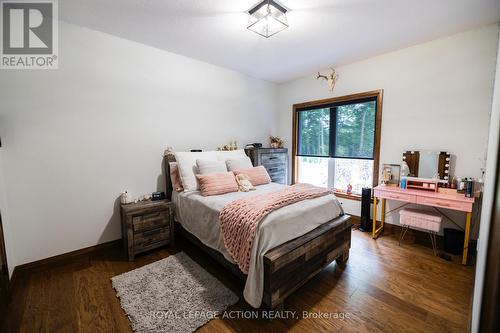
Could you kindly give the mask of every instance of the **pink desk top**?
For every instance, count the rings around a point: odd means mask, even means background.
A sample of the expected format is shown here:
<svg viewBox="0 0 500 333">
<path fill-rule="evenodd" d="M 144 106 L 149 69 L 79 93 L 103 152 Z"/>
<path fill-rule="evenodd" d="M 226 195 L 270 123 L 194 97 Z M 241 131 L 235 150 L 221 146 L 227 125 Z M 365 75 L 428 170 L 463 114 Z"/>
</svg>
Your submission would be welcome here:
<svg viewBox="0 0 500 333">
<path fill-rule="evenodd" d="M 373 189 L 377 191 L 382 191 L 394 193 L 400 193 L 413 195 L 422 197 L 426 197 L 435 199 L 439 199 L 456 201 L 473 204 L 476 199 L 472 198 L 465 197 L 465 195 L 457 192 L 451 193 L 436 192 L 423 190 L 413 189 L 403 189 L 399 187 L 395 186 L 390 186 L 382 184 Z"/>
</svg>

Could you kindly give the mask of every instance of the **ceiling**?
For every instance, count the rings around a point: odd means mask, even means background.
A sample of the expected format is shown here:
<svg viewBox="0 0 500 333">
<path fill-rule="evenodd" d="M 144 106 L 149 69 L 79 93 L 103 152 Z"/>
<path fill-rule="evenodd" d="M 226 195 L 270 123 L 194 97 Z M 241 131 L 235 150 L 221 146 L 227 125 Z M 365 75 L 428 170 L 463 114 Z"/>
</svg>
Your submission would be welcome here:
<svg viewBox="0 0 500 333">
<path fill-rule="evenodd" d="M 278 1 L 291 11 L 287 14 L 290 28 L 267 39 L 245 29 L 248 18 L 246 12 L 259 0 L 59 0 L 59 18 L 65 21 L 228 68 L 259 78 L 275 82 L 282 82 L 306 75 L 330 66 L 337 66 L 495 22 L 500 21 L 500 0 L 284 0 Z"/>
</svg>

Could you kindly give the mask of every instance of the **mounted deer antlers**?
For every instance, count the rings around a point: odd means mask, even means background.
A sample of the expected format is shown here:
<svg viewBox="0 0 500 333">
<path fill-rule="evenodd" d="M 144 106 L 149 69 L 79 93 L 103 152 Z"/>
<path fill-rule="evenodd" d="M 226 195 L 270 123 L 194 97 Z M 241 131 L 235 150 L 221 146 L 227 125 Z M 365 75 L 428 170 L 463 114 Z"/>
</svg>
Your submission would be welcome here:
<svg viewBox="0 0 500 333">
<path fill-rule="evenodd" d="M 334 68 L 330 68 L 331 72 L 328 76 L 320 73 L 321 72 L 318 72 L 317 77 L 317 79 L 322 79 L 326 80 L 329 86 L 330 93 L 331 92 L 333 92 L 338 76 L 336 71 Z"/>
<path fill-rule="evenodd" d="M 319 72 L 318 71 L 317 79 L 324 78 L 322 79 L 328 80 L 328 77 L 327 76 L 322 74 Z"/>
</svg>

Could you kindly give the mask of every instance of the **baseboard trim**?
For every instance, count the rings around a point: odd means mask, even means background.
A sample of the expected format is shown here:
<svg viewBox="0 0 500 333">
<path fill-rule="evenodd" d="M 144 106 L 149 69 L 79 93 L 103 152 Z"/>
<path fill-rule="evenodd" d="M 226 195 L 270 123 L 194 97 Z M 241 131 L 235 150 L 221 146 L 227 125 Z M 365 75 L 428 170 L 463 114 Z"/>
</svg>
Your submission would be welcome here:
<svg viewBox="0 0 500 333">
<path fill-rule="evenodd" d="M 354 227 L 355 226 L 356 228 L 360 228 L 359 227 L 361 223 L 361 217 L 348 214 L 351 216 L 351 220 Z"/>
<path fill-rule="evenodd" d="M 15 280 L 15 277 L 27 272 L 32 271 L 43 269 L 52 266 L 64 263 L 70 260 L 83 255 L 87 255 L 92 253 L 106 249 L 111 248 L 118 246 L 122 244 L 122 238 L 115 240 L 80 249 L 73 251 L 50 257 L 43 259 L 20 265 L 15 267 L 12 276 L 11 281 Z"/>
<path fill-rule="evenodd" d="M 9 280 L 9 294 L 12 289 L 18 276 L 29 272 L 44 269 L 55 265 L 62 264 L 70 260 L 83 255 L 87 255 L 92 253 L 98 251 L 119 246 L 123 243 L 121 238 L 115 240 L 80 249 L 62 254 L 24 264 L 16 266 L 13 271 L 11 278 Z M 409 232 L 418 243 L 427 246 L 432 247 L 428 233 L 418 230 L 411 229 Z M 385 224 L 383 233 L 390 233 L 392 234 L 401 232 L 401 226 L 388 223 Z M 351 219 L 354 227 L 359 227 L 361 220 L 360 216 L 351 215 Z M 438 244 L 443 242 L 443 236 L 437 234 Z"/>
<path fill-rule="evenodd" d="M 7 291 L 7 295 L 8 303 L 9 305 L 11 298 L 12 300 L 12 295 L 16 282 L 17 278 L 19 275 L 19 271 L 16 266 L 14 269 L 8 283 Z M 0 327 L 1 328 L 2 328 L 1 324 Z"/>
</svg>

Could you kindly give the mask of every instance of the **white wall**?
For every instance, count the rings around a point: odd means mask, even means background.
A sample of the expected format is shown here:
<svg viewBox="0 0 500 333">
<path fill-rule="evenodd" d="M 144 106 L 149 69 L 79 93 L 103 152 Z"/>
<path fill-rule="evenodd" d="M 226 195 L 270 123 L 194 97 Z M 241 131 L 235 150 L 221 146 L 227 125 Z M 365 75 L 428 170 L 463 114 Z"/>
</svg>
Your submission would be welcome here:
<svg viewBox="0 0 500 333">
<path fill-rule="evenodd" d="M 277 86 L 238 73 L 88 29 L 60 23 L 60 69 L 52 71 L 0 71 L 0 134 L 4 146 L 1 153 L 5 184 L 0 183 L 0 205 L 7 231 L 7 246 L 10 267 L 119 238 L 120 232 L 117 199 L 120 192 L 127 189 L 137 196 L 164 187 L 161 167 L 162 153 L 166 144 L 180 150 L 195 148 L 209 149 L 235 138 L 241 144 L 258 141 L 266 142 L 269 134 L 279 134 L 291 144 L 291 104 L 330 97 L 326 86 L 316 81 L 313 75 Z M 399 162 L 403 150 L 410 149 L 446 149 L 457 155 L 456 175 L 479 176 L 485 157 L 496 55 L 498 27 L 491 26 L 416 46 L 338 68 L 340 76 L 334 96 L 384 88 L 381 162 Z M 347 213 L 359 215 L 359 202 L 343 200 Z"/>
<path fill-rule="evenodd" d="M 165 188 L 162 173 L 162 155 L 166 144 L 180 150 L 196 148 L 212 149 L 235 138 L 240 145 L 257 141 L 266 142 L 275 124 L 275 84 L 251 78 L 235 72 L 102 33 L 67 24 L 60 23 L 60 65 L 57 71 L 0 71 L 0 133 L 3 144 L 3 158 L 11 231 L 11 243 L 15 245 L 15 256 L 9 261 L 10 267 L 119 238 L 120 228 L 117 200 L 119 193 L 127 189 L 136 196 Z"/>
<path fill-rule="evenodd" d="M 499 41 L 499 47 L 497 56 L 496 73 L 489 134 L 489 144 L 487 156 L 487 165 L 485 179 L 484 196 L 481 220 L 481 226 L 477 248 L 478 252 L 476 270 L 473 303 L 473 310 L 472 317 L 471 332 L 478 332 L 482 297 L 485 273 L 489 235 L 493 209 L 494 205 L 494 197 L 496 185 L 496 171 L 499 151 L 500 127 L 500 38 Z"/>
<path fill-rule="evenodd" d="M 425 149 L 446 150 L 457 156 L 455 175 L 479 177 L 485 162 L 498 38 L 498 27 L 494 25 L 429 42 L 337 68 L 339 77 L 334 93 L 330 94 L 326 85 L 317 81 L 314 74 L 278 86 L 279 134 L 285 138 L 289 147 L 292 140 L 292 105 L 296 103 L 380 89 L 384 89 L 380 163 L 400 163 L 403 151 Z M 360 215 L 360 202 L 344 199 L 344 208 L 349 214 Z M 459 224 L 464 222 L 463 214 L 452 214 Z M 398 214 L 394 214 L 394 221 L 390 216 L 387 222 L 398 223 Z M 391 201 L 388 205 L 388 211 L 400 204 Z"/>
<path fill-rule="evenodd" d="M 11 235 L 11 228 L 9 216 L 8 214 L 7 203 L 5 188 L 5 182 L 3 166 L 3 150 L 0 146 L 0 210 L 2 221 L 3 230 L 6 252 L 7 256 L 7 260 L 9 271 L 9 275 L 11 275 L 13 271 L 14 267 L 15 259 L 13 247 L 13 243 Z M 0 123 L 2 122 L 2 118 L 0 114 Z"/>
</svg>

